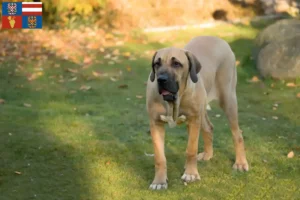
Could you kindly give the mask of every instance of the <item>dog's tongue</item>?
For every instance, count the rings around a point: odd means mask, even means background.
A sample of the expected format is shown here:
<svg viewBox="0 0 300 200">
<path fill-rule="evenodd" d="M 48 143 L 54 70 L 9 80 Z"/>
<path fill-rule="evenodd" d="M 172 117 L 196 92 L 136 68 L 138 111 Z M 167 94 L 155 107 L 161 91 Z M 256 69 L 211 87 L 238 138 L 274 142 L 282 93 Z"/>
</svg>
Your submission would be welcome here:
<svg viewBox="0 0 300 200">
<path fill-rule="evenodd" d="M 170 92 L 166 90 L 162 90 L 161 95 L 170 95 L 171 93 Z"/>
</svg>

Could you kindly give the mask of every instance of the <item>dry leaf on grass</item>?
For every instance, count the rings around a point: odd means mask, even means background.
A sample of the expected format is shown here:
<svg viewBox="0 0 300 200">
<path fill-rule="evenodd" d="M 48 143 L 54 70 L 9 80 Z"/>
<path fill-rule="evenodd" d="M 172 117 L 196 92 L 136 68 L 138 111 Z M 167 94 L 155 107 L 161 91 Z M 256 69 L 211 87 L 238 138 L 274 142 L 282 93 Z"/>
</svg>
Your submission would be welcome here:
<svg viewBox="0 0 300 200">
<path fill-rule="evenodd" d="M 120 54 L 119 49 L 116 49 L 111 53 L 116 56 Z"/>
<path fill-rule="evenodd" d="M 102 76 L 101 75 L 101 73 L 94 71 L 92 72 L 93 76 L 98 77 Z"/>
<path fill-rule="evenodd" d="M 251 80 L 248 80 L 248 82 L 253 83 L 259 82 L 260 81 L 258 77 L 257 76 L 253 76 Z"/>
<path fill-rule="evenodd" d="M 72 94 L 73 94 L 78 92 L 75 90 L 70 90 L 69 93 Z"/>
<path fill-rule="evenodd" d="M 288 153 L 287 157 L 289 158 L 293 158 L 294 156 L 294 152 L 292 151 Z"/>
<path fill-rule="evenodd" d="M 114 82 L 118 81 L 117 80 L 116 78 L 112 77 L 110 77 L 110 80 Z"/>
<path fill-rule="evenodd" d="M 28 75 L 27 79 L 29 80 L 27 81 L 31 81 L 34 80 L 43 75 L 43 72 L 38 72 Z"/>
<path fill-rule="evenodd" d="M 77 77 L 72 77 L 74 78 L 69 79 L 69 81 L 76 81 L 77 79 Z"/>
<path fill-rule="evenodd" d="M 84 64 L 90 64 L 92 62 L 92 58 L 87 56 L 86 56 L 83 61 Z"/>
<path fill-rule="evenodd" d="M 298 85 L 294 84 L 296 83 L 290 82 L 285 85 L 288 87 L 296 87 Z"/>
<path fill-rule="evenodd" d="M 152 157 L 155 155 L 153 154 L 149 154 L 145 152 L 144 151 L 145 156 Z"/>
<path fill-rule="evenodd" d="M 76 69 L 67 68 L 67 71 L 73 73 L 78 73 L 78 70 Z"/>
<path fill-rule="evenodd" d="M 23 174 L 21 172 L 17 171 L 16 171 L 14 173 L 19 175 Z"/>
<path fill-rule="evenodd" d="M 120 85 L 117 87 L 123 89 L 128 88 L 128 85 L 126 84 L 121 84 L 123 85 Z"/>
<path fill-rule="evenodd" d="M 91 89 L 91 86 L 83 85 L 79 88 L 81 89 L 79 90 L 86 91 Z"/>
<path fill-rule="evenodd" d="M 296 97 L 300 99 L 300 92 L 298 93 L 297 93 Z"/>
<path fill-rule="evenodd" d="M 122 54 L 124 55 L 123 56 L 128 58 L 132 55 L 131 54 L 130 52 L 126 52 Z"/>
<path fill-rule="evenodd" d="M 4 99 L 0 99 L 0 104 L 4 104 L 5 102 L 5 100 Z"/>
<path fill-rule="evenodd" d="M 141 95 L 136 95 L 136 98 L 141 99 L 144 97 Z"/>
<path fill-rule="evenodd" d="M 25 106 L 23 107 L 32 107 L 32 105 L 27 103 L 22 104 Z"/>
<path fill-rule="evenodd" d="M 112 57 L 111 56 L 110 54 L 106 54 L 104 57 L 104 59 L 108 59 Z"/>
<path fill-rule="evenodd" d="M 130 66 L 127 66 L 126 69 L 129 73 L 131 70 L 132 70 Z"/>
<path fill-rule="evenodd" d="M 280 119 L 276 116 L 271 117 L 275 120 L 276 120 Z"/>
<path fill-rule="evenodd" d="M 240 61 L 238 60 L 236 60 L 236 65 L 237 67 L 240 63 Z"/>
<path fill-rule="evenodd" d="M 222 116 L 219 114 L 214 115 L 218 118 Z"/>
</svg>

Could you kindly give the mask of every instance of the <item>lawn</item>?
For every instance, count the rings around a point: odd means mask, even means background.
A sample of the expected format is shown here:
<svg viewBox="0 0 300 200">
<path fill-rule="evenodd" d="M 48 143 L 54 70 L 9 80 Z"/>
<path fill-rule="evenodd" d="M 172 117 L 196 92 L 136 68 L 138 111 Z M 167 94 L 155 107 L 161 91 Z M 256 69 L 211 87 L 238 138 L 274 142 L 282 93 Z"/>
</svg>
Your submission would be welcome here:
<svg viewBox="0 0 300 200">
<path fill-rule="evenodd" d="M 105 54 L 99 53 L 88 68 L 57 56 L 49 56 L 41 61 L 40 57 L 30 60 L 23 64 L 19 63 L 18 59 L 7 58 L 0 65 L 0 99 L 4 99 L 5 103 L 0 105 L 0 200 L 55 199 L 89 200 L 104 199 L 278 199 L 300 199 L 300 100 L 295 95 L 300 92 L 300 87 L 287 87 L 286 82 L 269 79 L 257 82 L 249 82 L 253 77 L 258 75 L 251 53 L 254 38 L 259 30 L 249 26 L 222 25 L 211 29 L 194 29 L 148 34 L 144 43 L 132 41 L 120 46 L 107 48 L 109 52 L 119 48 L 120 53 L 129 52 L 135 59 L 121 59 L 121 62 L 114 63 L 104 58 Z M 153 50 L 170 45 L 181 47 L 189 40 L 196 35 L 217 35 L 228 41 L 236 55 L 238 62 L 238 82 L 237 91 L 239 106 L 240 127 L 244 132 L 245 143 L 250 170 L 247 174 L 232 171 L 235 156 L 231 134 L 226 118 L 215 102 L 211 104 L 210 118 L 214 126 L 214 157 L 211 161 L 198 163 L 198 169 L 202 180 L 185 186 L 180 179 L 185 161 L 185 150 L 187 143 L 187 133 L 184 125 L 171 129 L 167 128 L 166 141 L 166 151 L 169 183 L 167 191 L 151 191 L 147 189 L 154 176 L 154 165 L 151 138 L 148 132 L 148 121 L 145 105 L 145 82 L 151 69 L 150 62 Z M 287 158 L 287 154 L 292 151 L 296 154 L 293 158 Z M 202 151 L 202 140 L 198 151 Z"/>
</svg>

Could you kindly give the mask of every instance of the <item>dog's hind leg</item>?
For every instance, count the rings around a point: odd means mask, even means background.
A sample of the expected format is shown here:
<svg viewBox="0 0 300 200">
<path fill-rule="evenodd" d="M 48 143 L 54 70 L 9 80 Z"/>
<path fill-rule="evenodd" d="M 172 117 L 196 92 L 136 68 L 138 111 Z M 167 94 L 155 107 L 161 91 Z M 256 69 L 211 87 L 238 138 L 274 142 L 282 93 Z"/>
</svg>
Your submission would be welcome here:
<svg viewBox="0 0 300 200">
<path fill-rule="evenodd" d="M 222 79 L 223 83 L 219 82 L 219 102 L 221 107 L 224 111 L 226 116 L 227 116 L 230 126 L 232 134 L 235 147 L 236 156 L 236 160 L 234 166 L 233 164 L 233 168 L 242 171 L 248 171 L 249 169 L 248 163 L 246 157 L 245 149 L 244 144 L 244 140 L 242 134 L 242 132 L 239 127 L 238 118 L 238 107 L 236 93 L 236 83 L 237 81 L 236 70 L 235 68 L 233 72 L 233 76 L 227 78 L 230 78 L 230 80 L 223 76 Z M 229 84 L 224 84 L 226 82 Z"/>
</svg>

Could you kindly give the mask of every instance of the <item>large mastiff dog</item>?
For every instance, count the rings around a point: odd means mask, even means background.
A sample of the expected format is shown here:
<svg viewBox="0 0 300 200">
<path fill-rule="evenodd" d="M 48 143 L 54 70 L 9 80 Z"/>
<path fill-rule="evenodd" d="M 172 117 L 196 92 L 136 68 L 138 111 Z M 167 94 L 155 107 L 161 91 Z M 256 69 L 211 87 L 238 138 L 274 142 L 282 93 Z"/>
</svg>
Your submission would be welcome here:
<svg viewBox="0 0 300 200">
<path fill-rule="evenodd" d="M 165 131 L 164 127 L 166 118 L 169 117 L 178 122 L 178 116 L 182 116 L 186 119 L 188 134 L 188 142 L 186 150 L 186 156 L 185 171 L 181 178 L 184 182 L 192 182 L 200 179 L 197 167 L 197 160 L 210 160 L 213 156 L 213 147 L 212 143 L 213 135 L 213 127 L 209 120 L 206 110 L 207 104 L 214 99 L 218 100 L 221 107 L 224 111 L 229 121 L 235 147 L 236 159 L 233 168 L 242 171 L 248 171 L 248 165 L 245 153 L 243 137 L 238 122 L 238 109 L 236 93 L 237 75 L 235 64 L 235 56 L 227 42 L 216 37 L 206 36 L 201 36 L 192 39 L 183 49 L 175 48 L 164 48 L 157 51 L 153 57 L 152 64 L 152 71 L 149 77 L 147 85 L 147 109 L 150 121 L 150 130 L 154 149 L 155 167 L 155 176 L 150 188 L 156 190 L 167 188 L 167 170 L 166 159 L 164 151 L 164 141 Z M 204 143 L 204 151 L 197 155 L 199 134 L 201 130 Z M 167 116 L 169 111 L 172 116 Z"/>
</svg>

